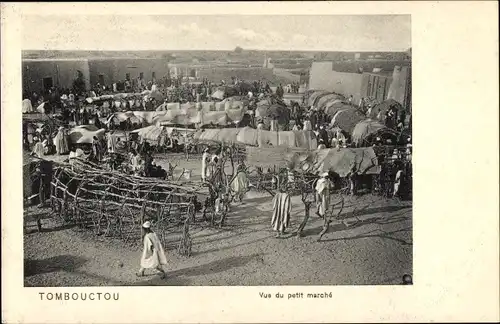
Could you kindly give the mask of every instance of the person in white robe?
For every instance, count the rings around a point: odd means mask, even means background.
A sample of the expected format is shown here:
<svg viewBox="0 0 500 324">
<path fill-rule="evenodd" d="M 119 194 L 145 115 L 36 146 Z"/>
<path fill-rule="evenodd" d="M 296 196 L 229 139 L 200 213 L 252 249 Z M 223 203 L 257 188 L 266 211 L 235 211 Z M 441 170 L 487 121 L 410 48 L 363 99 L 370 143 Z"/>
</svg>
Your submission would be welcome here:
<svg viewBox="0 0 500 324">
<path fill-rule="evenodd" d="M 67 154 L 69 151 L 69 147 L 68 138 L 64 127 L 60 126 L 62 127 L 59 127 L 58 132 L 55 137 L 54 139 L 54 143 L 56 148 L 56 153 L 59 155 Z"/>
<path fill-rule="evenodd" d="M 292 126 L 292 131 L 298 131 L 299 129 L 297 124 L 294 124 L 293 128 Z"/>
<path fill-rule="evenodd" d="M 274 119 L 270 121 L 270 130 L 271 132 L 275 132 L 279 130 L 278 125 L 278 121 L 275 119 Z"/>
<path fill-rule="evenodd" d="M 304 123 L 304 131 L 311 131 L 312 129 L 312 125 L 310 120 L 305 120 Z"/>
<path fill-rule="evenodd" d="M 140 263 L 140 269 L 136 276 L 140 277 L 144 276 L 145 269 L 156 269 L 162 273 L 162 277 L 166 277 L 166 272 L 162 267 L 167 264 L 167 261 L 164 249 L 159 238 L 156 233 L 151 230 L 151 224 L 148 220 L 142 226 L 145 233 L 144 238 L 144 242 L 142 255 Z"/>
<path fill-rule="evenodd" d="M 318 145 L 317 149 L 319 150 L 326 149 L 326 146 L 323 140 L 321 138 L 318 143 Z"/>
<path fill-rule="evenodd" d="M 22 102 L 22 113 L 29 113 L 33 112 L 33 109 L 32 104 L 30 99 L 24 99 Z"/>
<path fill-rule="evenodd" d="M 285 192 L 279 192 L 274 196 L 273 201 L 273 213 L 271 223 L 273 230 L 277 232 L 276 237 L 278 238 L 285 234 L 286 229 L 290 226 L 291 202 L 290 195 Z"/>
<path fill-rule="evenodd" d="M 324 218 L 326 214 L 330 207 L 330 188 L 331 184 L 328 178 L 329 172 L 323 172 L 317 182 L 315 187 L 316 195 L 317 209 L 316 214 L 322 218 Z"/>
<path fill-rule="evenodd" d="M 202 158 L 202 166 L 201 177 L 203 182 L 205 182 L 210 175 L 209 167 L 210 159 L 209 149 L 207 148 L 206 148 L 203 153 Z"/>
<path fill-rule="evenodd" d="M 44 153 L 44 148 L 42 143 L 39 139 L 38 137 L 34 137 L 34 139 L 33 139 L 35 143 L 32 153 L 32 155 L 34 155 L 38 157 L 39 158 L 43 158 L 45 154 Z"/>
<path fill-rule="evenodd" d="M 243 201 L 244 196 L 248 190 L 249 184 L 248 177 L 246 172 L 245 167 L 243 164 L 239 164 L 237 168 L 237 172 L 236 176 L 232 181 L 230 185 L 231 186 L 231 190 L 235 193 L 235 197 L 237 198 L 239 202 Z"/>
<path fill-rule="evenodd" d="M 117 138 L 116 137 L 113 133 L 109 133 L 107 139 L 107 148 L 109 153 L 114 153 L 116 149 Z"/>
<path fill-rule="evenodd" d="M 398 170 L 396 173 L 394 182 L 393 197 L 396 198 L 399 192 L 399 188 L 401 183 L 402 172 L 401 168 L 398 168 Z"/>
</svg>

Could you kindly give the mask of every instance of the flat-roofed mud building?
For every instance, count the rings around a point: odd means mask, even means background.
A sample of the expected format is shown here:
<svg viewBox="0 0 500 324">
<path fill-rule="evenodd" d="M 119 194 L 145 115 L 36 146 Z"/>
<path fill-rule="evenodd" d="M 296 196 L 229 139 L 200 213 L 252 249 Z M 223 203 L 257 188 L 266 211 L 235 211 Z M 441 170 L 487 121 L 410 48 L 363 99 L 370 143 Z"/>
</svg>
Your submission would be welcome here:
<svg viewBox="0 0 500 324">
<path fill-rule="evenodd" d="M 82 73 L 86 86 L 87 90 L 97 83 L 109 85 L 120 80 L 132 79 L 136 79 L 140 77 L 147 82 L 156 79 L 162 78 L 169 73 L 169 69 L 168 60 L 164 59 L 144 58 L 89 58 L 85 59 L 22 59 L 22 66 L 23 90 L 30 92 L 35 91 L 42 92 L 52 87 L 61 88 L 72 88 L 73 82 L 78 77 L 78 70 Z"/>
</svg>

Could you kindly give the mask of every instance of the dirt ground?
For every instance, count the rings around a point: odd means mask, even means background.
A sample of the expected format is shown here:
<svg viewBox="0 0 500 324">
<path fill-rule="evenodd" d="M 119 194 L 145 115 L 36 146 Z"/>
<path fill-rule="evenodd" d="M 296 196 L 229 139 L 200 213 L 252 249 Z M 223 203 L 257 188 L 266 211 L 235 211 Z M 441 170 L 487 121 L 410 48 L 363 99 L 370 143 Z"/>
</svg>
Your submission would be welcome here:
<svg viewBox="0 0 500 324">
<path fill-rule="evenodd" d="M 179 286 L 188 285 L 356 285 L 400 284 L 403 274 L 412 274 L 412 213 L 411 203 L 385 199 L 369 195 L 349 198 L 340 220 L 332 222 L 328 233 L 317 243 L 317 238 L 323 223 L 313 212 L 301 239 L 293 235 L 304 215 L 303 207 L 299 197 L 293 197 L 292 204 L 291 234 L 286 238 L 275 238 L 270 225 L 272 212 L 271 195 L 249 191 L 243 204 L 233 204 L 224 229 L 208 228 L 196 225 L 190 228 L 193 241 L 193 255 L 188 258 L 178 256 L 175 246 L 166 246 L 169 263 L 167 267 L 168 275 L 164 280 L 152 271 L 142 278 L 136 278 L 141 253 L 140 248 L 131 248 L 116 240 L 97 238 L 91 233 L 63 227 L 49 215 L 50 209 L 41 210 L 32 207 L 25 211 L 24 257 L 25 261 L 25 286 L 171 285 Z M 193 179 L 199 179 L 199 159 L 184 161 L 179 154 L 174 160 L 183 161 L 180 166 L 192 169 L 194 174 Z M 43 213 L 43 231 L 38 234 L 33 216 L 38 213 Z M 157 164 L 166 165 L 165 159 L 157 159 Z M 180 168 L 175 174 L 180 175 Z"/>
</svg>

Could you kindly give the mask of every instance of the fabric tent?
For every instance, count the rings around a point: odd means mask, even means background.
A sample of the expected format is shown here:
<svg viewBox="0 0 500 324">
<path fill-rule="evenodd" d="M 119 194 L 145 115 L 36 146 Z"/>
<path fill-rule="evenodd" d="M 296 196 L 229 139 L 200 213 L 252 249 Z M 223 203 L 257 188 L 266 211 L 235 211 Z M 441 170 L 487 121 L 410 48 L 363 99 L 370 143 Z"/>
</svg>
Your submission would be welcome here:
<svg viewBox="0 0 500 324">
<path fill-rule="evenodd" d="M 96 136 L 100 139 L 104 137 L 105 129 L 99 129 L 93 125 L 83 125 L 72 128 L 69 132 L 69 138 L 71 143 L 78 144 L 91 144 L 93 141 L 93 137 Z"/>
<path fill-rule="evenodd" d="M 319 98 L 314 107 L 316 111 L 317 110 L 320 111 L 324 110 L 324 109 L 328 103 L 334 100 L 341 100 L 341 96 L 340 96 L 336 94 L 328 94 L 320 97 Z"/>
<path fill-rule="evenodd" d="M 196 137 L 199 141 L 206 142 L 231 143 L 237 143 L 237 135 L 240 130 L 239 128 L 224 128 L 220 129 L 208 129 L 200 133 L 200 135 Z"/>
<path fill-rule="evenodd" d="M 276 132 L 272 131 L 260 130 L 258 132 L 258 140 L 257 140 L 259 147 L 267 147 L 271 146 L 275 147 L 280 146 L 292 148 L 299 148 L 312 150 L 317 148 L 317 140 L 314 132 L 310 131 L 282 131 Z"/>
<path fill-rule="evenodd" d="M 295 147 L 302 148 L 307 148 L 305 149 L 313 150 L 317 148 L 317 139 L 315 133 L 312 131 L 307 131 L 301 130 L 299 131 L 292 131 L 295 135 Z"/>
<path fill-rule="evenodd" d="M 137 133 L 142 139 L 146 140 L 155 141 L 159 140 L 160 136 L 161 136 L 163 131 L 164 131 L 164 128 L 158 126 L 152 125 L 150 126 L 149 126 L 132 131 L 131 133 Z"/>
<path fill-rule="evenodd" d="M 119 123 L 127 121 L 127 120 L 134 124 L 141 124 L 143 119 L 139 116 L 135 116 L 134 112 L 129 111 L 127 112 L 117 112 L 108 117 L 106 123 L 109 124 L 116 121 Z"/>
<path fill-rule="evenodd" d="M 380 167 L 378 163 L 376 155 L 372 148 L 350 149 L 329 149 L 310 151 L 299 149 L 280 147 L 265 148 L 259 147 L 246 147 L 248 165 L 264 167 L 271 167 L 275 166 L 282 167 L 289 167 L 296 170 L 306 171 L 312 173 L 321 173 L 327 171 L 331 171 L 336 173 L 343 177 L 347 176 L 353 164 L 361 173 L 370 174 L 376 174 L 380 173 Z"/>
<path fill-rule="evenodd" d="M 212 124 L 222 126 L 224 126 L 228 124 L 228 119 L 227 115 L 225 111 L 215 111 L 211 112 L 203 113 L 202 118 L 202 125 L 208 125 Z"/>
<path fill-rule="evenodd" d="M 223 129 L 219 129 L 219 131 L 217 134 L 216 140 L 220 142 L 229 143 L 236 143 L 237 141 L 237 135 L 241 129 L 237 128 L 221 128 Z"/>
<path fill-rule="evenodd" d="M 358 123 L 353 130 L 352 134 L 352 138 L 353 142 L 357 145 L 361 143 L 361 141 L 372 134 L 373 134 L 381 130 L 386 128 L 386 126 L 379 122 L 371 119 L 367 119 L 369 120 L 365 120 Z"/>
<path fill-rule="evenodd" d="M 231 121 L 235 123 L 239 123 L 243 118 L 244 114 L 244 110 L 242 109 L 233 109 L 225 111 L 225 112 L 229 121 Z"/>
<path fill-rule="evenodd" d="M 211 97 L 217 99 L 222 100 L 227 97 L 230 97 L 238 95 L 238 90 L 237 90 L 232 87 L 226 86 L 224 87 L 220 87 L 215 91 L 212 93 Z"/>
<path fill-rule="evenodd" d="M 195 139 L 200 141 L 205 142 L 209 141 L 214 142 L 216 141 L 217 135 L 219 131 L 219 129 L 208 129 L 201 131 L 197 132 L 194 136 Z"/>
<path fill-rule="evenodd" d="M 311 93 L 308 99 L 308 107 L 313 106 L 318 96 L 324 95 L 326 94 L 330 94 L 331 92 L 320 90 L 319 91 L 315 91 Z"/>
<path fill-rule="evenodd" d="M 247 145 L 253 146 L 257 146 L 258 144 L 258 137 L 259 131 L 253 128 L 249 127 L 245 127 L 240 129 L 237 136 L 237 142 Z"/>
<path fill-rule="evenodd" d="M 329 116 L 333 116 L 340 110 L 345 109 L 349 106 L 341 100 L 340 99 L 336 99 L 331 101 L 330 101 L 325 105 L 324 109 L 324 113 Z"/>
<path fill-rule="evenodd" d="M 349 108 L 347 109 L 343 109 L 337 112 L 333 117 L 331 122 L 331 126 L 336 127 L 336 126 L 340 128 L 347 133 L 351 134 L 356 124 L 365 119 L 365 117 L 354 108 Z"/>
<path fill-rule="evenodd" d="M 256 117 L 259 117 L 272 120 L 276 118 L 278 120 L 278 124 L 285 125 L 289 123 L 290 119 L 290 111 L 287 107 L 277 104 L 269 106 L 262 105 L 257 107 L 256 113 Z"/>
<path fill-rule="evenodd" d="M 369 117 L 373 119 L 375 119 L 379 113 L 380 111 L 381 113 L 381 120 L 384 120 L 385 114 L 389 109 L 393 108 L 397 109 L 398 113 L 399 114 L 405 111 L 403 107 L 400 103 L 393 99 L 388 99 L 379 104 L 376 105 L 372 108 L 371 113 Z"/>
<path fill-rule="evenodd" d="M 317 155 L 313 167 L 314 173 L 320 173 L 329 171 L 333 171 L 343 177 L 347 176 L 350 171 L 353 164 L 355 165 L 357 170 L 361 173 L 370 174 L 376 174 L 380 173 L 380 167 L 378 164 L 377 156 L 372 148 L 344 148 L 340 149 L 332 149 L 318 150 L 316 151 Z"/>
<path fill-rule="evenodd" d="M 313 107 L 317 107 L 319 101 L 323 98 L 327 96 L 329 97 L 331 95 L 337 95 L 331 92 L 324 92 L 326 93 L 321 93 L 317 95 L 314 99 L 314 100 L 312 104 Z"/>
</svg>

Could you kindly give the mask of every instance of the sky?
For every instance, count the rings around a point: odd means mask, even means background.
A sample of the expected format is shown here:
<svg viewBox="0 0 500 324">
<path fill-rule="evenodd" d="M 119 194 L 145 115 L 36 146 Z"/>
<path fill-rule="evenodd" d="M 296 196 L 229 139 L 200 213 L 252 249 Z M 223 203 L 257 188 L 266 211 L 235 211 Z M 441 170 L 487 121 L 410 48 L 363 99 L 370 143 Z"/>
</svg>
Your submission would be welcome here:
<svg viewBox="0 0 500 324">
<path fill-rule="evenodd" d="M 237 46 L 247 49 L 270 50 L 355 51 L 404 51 L 411 47 L 411 15 L 357 15 L 343 16 L 335 15 L 323 16 L 313 15 L 291 16 L 281 16 L 262 15 L 258 16 L 230 15 L 209 16 L 205 15 L 176 16 L 128 15 L 66 15 L 38 16 L 31 15 L 22 17 L 22 50 L 232 50 Z"/>
</svg>

